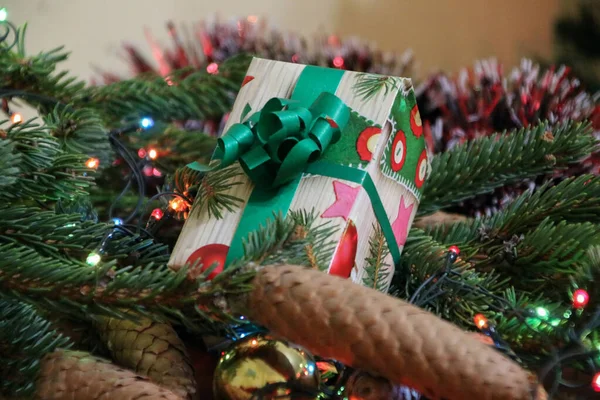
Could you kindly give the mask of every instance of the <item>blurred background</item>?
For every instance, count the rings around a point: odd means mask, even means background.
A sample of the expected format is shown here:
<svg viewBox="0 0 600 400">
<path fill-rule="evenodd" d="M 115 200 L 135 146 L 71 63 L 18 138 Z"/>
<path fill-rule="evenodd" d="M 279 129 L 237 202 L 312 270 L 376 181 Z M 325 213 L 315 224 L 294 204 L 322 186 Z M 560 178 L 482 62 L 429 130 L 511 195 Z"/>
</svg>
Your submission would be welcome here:
<svg viewBox="0 0 600 400">
<path fill-rule="evenodd" d="M 28 22 L 27 48 L 30 53 L 63 45 L 73 53 L 64 67 L 85 80 L 97 76 L 96 67 L 125 76 L 131 73 L 131 65 L 123 59 L 123 43 L 130 43 L 151 59 L 151 50 L 144 32 L 146 27 L 161 45 L 170 41 L 165 23 L 173 20 L 181 30 L 182 35 L 193 30 L 199 22 L 217 17 L 222 21 L 249 16 L 257 23 L 266 22 L 272 27 L 304 37 L 319 35 L 338 35 L 342 38 L 354 36 L 376 44 L 380 49 L 393 52 L 412 50 L 416 61 L 412 74 L 424 76 L 434 71 L 456 72 L 460 67 L 470 66 L 477 59 L 495 57 L 509 68 L 517 65 L 522 57 L 549 60 L 554 59 L 556 47 L 554 28 L 558 18 L 577 11 L 578 0 L 422 0 L 418 1 L 398 0 L 218 0 L 207 1 L 185 0 L 3 0 L 3 5 L 10 11 L 10 20 L 19 25 Z"/>
</svg>

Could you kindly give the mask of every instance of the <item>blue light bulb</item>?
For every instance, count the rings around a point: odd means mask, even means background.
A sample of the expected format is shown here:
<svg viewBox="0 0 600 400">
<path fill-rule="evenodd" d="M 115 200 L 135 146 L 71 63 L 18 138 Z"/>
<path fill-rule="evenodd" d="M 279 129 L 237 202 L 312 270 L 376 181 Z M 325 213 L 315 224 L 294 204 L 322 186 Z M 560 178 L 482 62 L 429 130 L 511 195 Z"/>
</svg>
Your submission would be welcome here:
<svg viewBox="0 0 600 400">
<path fill-rule="evenodd" d="M 153 127 L 154 125 L 154 121 L 152 118 L 148 117 L 145 117 L 140 120 L 140 127 L 143 129 L 149 129 Z"/>
<path fill-rule="evenodd" d="M 119 218 L 112 218 L 112 221 L 114 225 L 118 226 L 123 224 L 123 220 Z"/>
</svg>

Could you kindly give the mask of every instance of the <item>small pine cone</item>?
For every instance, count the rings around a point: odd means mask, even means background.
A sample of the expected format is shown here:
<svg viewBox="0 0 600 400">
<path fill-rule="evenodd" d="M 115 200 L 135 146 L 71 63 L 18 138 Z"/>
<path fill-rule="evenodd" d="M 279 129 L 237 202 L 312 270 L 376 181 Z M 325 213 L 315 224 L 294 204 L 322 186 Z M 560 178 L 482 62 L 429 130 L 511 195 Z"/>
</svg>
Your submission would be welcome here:
<svg viewBox="0 0 600 400">
<path fill-rule="evenodd" d="M 511 360 L 455 326 L 424 310 L 380 292 L 316 270 L 287 265 L 262 267 L 253 280 L 253 289 L 248 295 L 246 310 L 240 310 L 252 320 L 267 328 L 274 334 L 304 347 L 316 355 L 337 360 L 346 364 L 384 377 L 397 384 L 410 386 L 430 399 L 463 400 L 467 399 L 490 400 L 546 400 L 546 394 L 532 375 Z"/>
<path fill-rule="evenodd" d="M 190 400 L 197 398 L 194 372 L 185 346 L 179 338 L 171 325 L 152 321 L 146 318 L 138 318 L 136 322 L 111 318 L 102 317 L 97 325 L 100 335 L 107 346 L 115 362 L 140 374 L 147 376 L 156 382 L 168 388 L 183 398 Z"/>
<path fill-rule="evenodd" d="M 179 396 L 151 382 L 147 378 L 137 375 L 132 372 L 118 367 L 108 361 L 92 356 L 85 352 L 63 351 L 57 351 L 47 355 L 42 359 L 40 372 L 37 382 L 37 387 L 35 398 L 41 400 L 93 400 L 100 399 L 123 400 L 184 400 Z"/>
</svg>

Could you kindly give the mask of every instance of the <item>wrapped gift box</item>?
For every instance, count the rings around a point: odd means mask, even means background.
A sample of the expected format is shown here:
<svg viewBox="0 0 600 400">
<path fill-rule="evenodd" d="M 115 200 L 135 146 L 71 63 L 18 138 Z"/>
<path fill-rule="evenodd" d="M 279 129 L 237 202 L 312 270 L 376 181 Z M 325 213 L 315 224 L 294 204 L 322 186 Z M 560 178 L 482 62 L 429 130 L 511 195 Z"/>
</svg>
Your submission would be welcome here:
<svg viewBox="0 0 600 400">
<path fill-rule="evenodd" d="M 285 214 L 291 210 L 311 210 L 318 214 L 319 223 L 328 223 L 337 228 L 329 239 L 335 250 L 330 260 L 318 268 L 386 291 L 416 212 L 429 166 L 419 113 L 410 79 L 316 67 L 254 58 L 251 63 L 222 136 L 225 152 L 218 150 L 215 157 L 241 171 L 233 180 L 242 183 L 230 187 L 228 194 L 244 200 L 241 207 L 231 212 L 226 211 L 218 218 L 201 207 L 193 207 L 171 257 L 170 265 L 177 266 L 200 261 L 206 266 L 216 264 L 215 273 L 243 254 L 242 240 L 276 213 Z M 374 266 L 379 270 L 367 274 L 371 252 L 375 247 L 383 258 Z"/>
</svg>

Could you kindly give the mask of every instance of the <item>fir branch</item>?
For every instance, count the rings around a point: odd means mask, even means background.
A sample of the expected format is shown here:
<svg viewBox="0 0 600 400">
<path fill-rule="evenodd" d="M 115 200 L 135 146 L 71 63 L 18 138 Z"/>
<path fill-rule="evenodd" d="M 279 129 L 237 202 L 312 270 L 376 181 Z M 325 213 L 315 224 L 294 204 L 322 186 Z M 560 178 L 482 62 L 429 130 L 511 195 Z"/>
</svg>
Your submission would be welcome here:
<svg viewBox="0 0 600 400">
<path fill-rule="evenodd" d="M 365 275 L 363 278 L 363 284 L 368 287 L 384 292 L 387 290 L 386 283 L 391 272 L 390 265 L 384 261 L 389 253 L 388 246 L 382 231 L 378 224 L 375 224 L 373 233 L 369 239 L 369 254 L 366 258 L 367 265 L 365 268 Z"/>
<path fill-rule="evenodd" d="M 5 131 L 0 130 L 0 192 L 13 185 L 18 181 L 20 172 L 19 168 L 17 166 L 21 161 L 21 154 L 15 151 L 14 144 L 7 140 Z"/>
<path fill-rule="evenodd" d="M 60 348 L 68 348 L 72 345 L 69 338 L 61 335 L 52 328 L 51 323 L 40 316 L 32 306 L 8 299 L 0 294 L 0 375 L 1 379 L 0 393 L 11 396 L 32 396 L 34 389 L 34 383 L 39 371 L 40 359 L 47 353 Z"/>
<path fill-rule="evenodd" d="M 14 241 L 0 242 L 0 291 L 12 298 L 32 304 L 42 309 L 83 320 L 88 320 L 96 315 L 101 315 L 124 319 L 130 318 L 128 310 L 154 320 L 176 322 L 196 331 L 207 330 L 206 322 L 230 321 L 232 317 L 221 299 L 228 300 L 252 290 L 250 283 L 256 272 L 255 265 L 263 263 L 268 264 L 288 262 L 301 263 L 305 256 L 304 249 L 307 241 L 292 236 L 297 226 L 293 218 L 278 216 L 268 221 L 245 240 L 245 257 L 208 282 L 207 277 L 210 271 L 204 271 L 196 281 L 187 280 L 187 267 L 175 272 L 163 264 L 142 263 L 138 266 L 119 266 L 114 257 L 104 257 L 100 263 L 92 267 L 83 262 L 48 251 L 47 255 L 38 253 L 30 247 Z M 312 233 L 306 237 L 315 237 Z"/>
<path fill-rule="evenodd" d="M 555 222 L 565 220 L 571 223 L 583 222 L 600 223 L 600 176 L 584 175 L 579 177 L 567 179 L 554 186 L 548 183 L 540 187 L 534 192 L 527 192 L 518 197 L 503 210 L 489 218 L 480 219 L 454 224 L 448 230 L 438 227 L 431 230 L 431 234 L 436 240 L 446 243 L 458 244 L 463 246 L 469 243 L 484 243 L 489 240 L 509 241 L 515 235 L 519 236 L 524 233 L 535 228 L 547 218 Z"/>
<path fill-rule="evenodd" d="M 61 150 L 58 142 L 50 133 L 48 127 L 37 125 L 31 120 L 23 123 L 11 125 L 6 131 L 6 140 L 12 144 L 13 154 L 19 154 L 12 158 L 20 161 L 17 165 L 5 166 L 8 176 L 14 175 L 14 168 L 19 168 L 20 174 L 11 186 L 5 188 L 0 194 L 0 198 L 13 200 L 25 198 L 34 199 L 41 201 L 68 198 L 86 193 L 86 188 L 92 184 L 92 178 L 86 175 L 91 171 L 84 164 L 86 156 L 79 154 L 67 153 Z M 0 170 L 0 175 L 4 175 L 4 170 Z M 1 126 L 7 121 L 0 121 Z"/>
<path fill-rule="evenodd" d="M 436 228 L 431 231 L 432 237 L 440 242 L 459 245 L 461 249 L 475 255 L 470 260 L 478 271 L 495 269 L 511 280 L 511 284 L 525 293 L 535 293 L 539 291 L 546 291 L 548 297 L 556 299 L 564 294 L 558 288 L 566 288 L 571 278 L 575 275 L 585 260 L 585 254 L 590 247 L 600 244 L 600 177 L 584 176 L 565 180 L 552 188 L 548 184 L 533 193 L 524 193 L 505 209 L 493 217 L 455 224 L 448 229 Z"/>
<path fill-rule="evenodd" d="M 450 206 L 470 197 L 489 192 L 496 188 L 552 172 L 564 168 L 590 154 L 597 146 L 589 123 L 576 123 L 568 122 L 550 130 L 547 124 L 541 124 L 534 127 L 521 129 L 509 134 L 497 134 L 472 140 L 449 151 L 434 156 L 431 166 L 432 172 L 424 188 L 423 199 L 419 207 L 419 214 L 429 213 Z"/>
<path fill-rule="evenodd" d="M 70 55 L 61 47 L 32 56 L 26 56 L 23 47 L 9 51 L 0 51 L 0 70 L 4 72 L 0 78 L 0 93 L 7 91 L 23 91 L 53 98 L 67 104 L 85 87 L 85 83 L 73 77 L 69 77 L 66 71 L 55 73 L 58 64 L 65 61 Z M 20 35 L 22 45 L 25 31 L 23 28 Z M 33 100 L 31 104 L 44 104 L 45 102 L 39 103 Z"/>
<path fill-rule="evenodd" d="M 113 158 L 112 151 L 108 138 L 108 133 L 100 117 L 95 111 L 88 109 L 81 109 L 75 110 L 70 107 L 61 105 L 57 105 L 52 112 L 44 116 L 44 120 L 46 125 L 54 137 L 58 138 L 62 149 L 69 153 L 79 153 L 94 156 L 100 159 L 100 165 L 105 165 Z"/>
<path fill-rule="evenodd" d="M 296 264 L 310 266 L 311 268 L 323 271 L 327 270 L 337 244 L 329 239 L 335 232 L 336 228 L 328 221 L 315 226 L 319 214 L 314 209 L 310 211 L 303 210 L 291 211 L 289 218 L 295 222 L 295 228 L 293 236 L 297 240 L 301 240 L 305 242 L 304 247 L 304 257 Z"/>
<path fill-rule="evenodd" d="M 136 78 L 98 87 L 89 87 L 79 93 L 72 100 L 76 106 L 93 108 L 102 114 L 107 121 L 112 121 L 149 116 L 157 120 L 167 121 L 193 119 L 208 119 L 219 116 L 229 111 L 246 71 L 250 60 L 248 56 L 240 55 L 227 60 L 219 68 L 219 74 L 213 75 L 203 71 L 194 72 L 182 78 L 180 73 L 166 79 L 162 77 L 148 78 Z"/>
<path fill-rule="evenodd" d="M 210 216 L 214 216 L 218 219 L 222 218 L 222 214 L 223 210 L 233 212 L 243 200 L 228 193 L 232 187 L 243 183 L 238 179 L 243 173 L 238 163 L 225 168 L 210 172 L 204 175 L 199 183 L 193 212 L 202 212 L 206 209 Z M 196 175 L 190 173 L 189 177 L 195 176 L 199 177 L 203 175 Z"/>
<path fill-rule="evenodd" d="M 497 274 L 476 271 L 467 260 L 471 255 L 461 248 L 463 258 L 459 258 L 453 265 L 451 270 L 460 276 L 454 278 L 460 284 L 452 283 L 437 285 L 433 279 L 430 285 L 425 285 L 422 290 L 413 301 L 421 307 L 428 309 L 446 319 L 453 321 L 466 328 L 471 328 L 473 315 L 489 308 L 491 299 L 485 292 L 499 294 L 506 286 L 506 281 L 501 280 Z M 429 279 L 435 275 L 443 273 L 448 246 L 436 240 L 419 229 L 412 229 L 405 244 L 401 260 L 402 268 L 397 269 L 392 282 L 393 288 L 392 292 L 395 296 L 406 299 L 410 299 L 414 297 L 418 289 Z M 400 271 L 411 271 L 408 276 L 400 275 Z M 479 287 L 485 291 L 474 289 Z"/>
<path fill-rule="evenodd" d="M 172 125 L 161 131 L 155 138 L 143 131 L 135 140 L 137 146 L 141 147 L 157 149 L 160 156 L 154 161 L 156 166 L 163 172 L 168 174 L 175 173 L 177 169 L 194 161 L 208 164 L 216 146 L 216 137 L 207 135 L 198 131 L 184 131 Z"/>
</svg>

